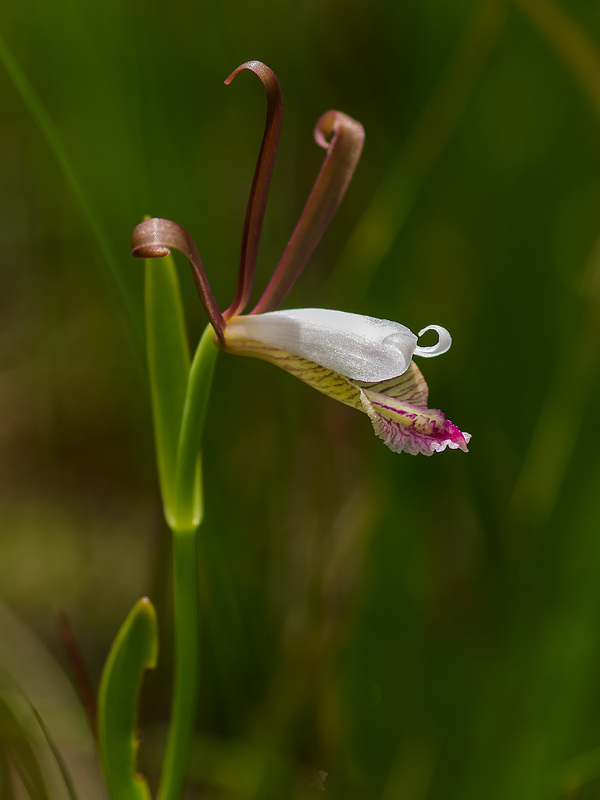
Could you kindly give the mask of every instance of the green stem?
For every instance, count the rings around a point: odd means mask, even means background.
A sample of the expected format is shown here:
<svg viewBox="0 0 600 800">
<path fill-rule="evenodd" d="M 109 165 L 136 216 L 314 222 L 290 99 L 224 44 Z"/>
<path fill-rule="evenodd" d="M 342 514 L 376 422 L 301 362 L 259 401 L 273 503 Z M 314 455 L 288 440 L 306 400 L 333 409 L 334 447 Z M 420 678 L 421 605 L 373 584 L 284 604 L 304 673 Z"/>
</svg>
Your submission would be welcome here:
<svg viewBox="0 0 600 800">
<path fill-rule="evenodd" d="M 188 764 L 191 739 L 195 716 L 197 688 L 198 656 L 197 562 L 197 527 L 191 530 L 174 532 L 174 627 L 175 633 L 174 652 L 174 684 L 171 721 L 166 755 L 158 793 L 158 800 L 181 800 Z"/>
<path fill-rule="evenodd" d="M 174 541 L 174 620 L 175 642 L 173 703 L 168 745 L 157 800 L 180 800 L 187 769 L 196 705 L 198 660 L 197 557 L 196 546 L 197 534 L 202 520 L 203 508 L 199 451 L 217 350 L 213 342 L 213 333 L 210 324 L 202 336 L 191 365 L 177 451 L 174 506 L 170 523 Z"/>
</svg>

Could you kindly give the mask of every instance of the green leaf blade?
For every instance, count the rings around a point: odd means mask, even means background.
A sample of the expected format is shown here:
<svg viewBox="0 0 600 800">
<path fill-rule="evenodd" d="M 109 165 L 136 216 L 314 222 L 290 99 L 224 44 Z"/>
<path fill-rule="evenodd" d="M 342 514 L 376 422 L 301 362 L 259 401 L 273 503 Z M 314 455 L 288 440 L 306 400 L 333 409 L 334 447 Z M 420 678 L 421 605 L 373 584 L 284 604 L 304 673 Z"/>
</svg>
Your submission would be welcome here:
<svg viewBox="0 0 600 800">
<path fill-rule="evenodd" d="M 134 606 L 117 635 L 104 668 L 99 692 L 98 713 L 98 735 L 101 760 L 111 800 L 150 800 L 150 793 L 146 781 L 136 770 L 136 759 L 138 746 L 137 723 L 137 709 L 139 693 L 144 671 L 155 667 L 158 653 L 158 633 L 156 615 L 153 605 L 147 598 L 142 598 Z"/>
<path fill-rule="evenodd" d="M 200 450 L 215 364 L 218 351 L 213 339 L 213 328 L 208 324 L 200 340 L 190 368 L 184 407 L 179 435 L 176 470 L 176 491 L 174 511 L 173 530 L 190 531 L 195 529 L 201 524 L 203 511 Z"/>
<path fill-rule="evenodd" d="M 178 278 L 172 256 L 159 259 L 147 259 L 145 263 L 145 292 L 147 349 L 159 474 L 164 507 L 167 521 L 171 519 L 174 502 L 177 455 L 181 422 L 184 410 L 190 366 L 190 358 Z"/>
</svg>

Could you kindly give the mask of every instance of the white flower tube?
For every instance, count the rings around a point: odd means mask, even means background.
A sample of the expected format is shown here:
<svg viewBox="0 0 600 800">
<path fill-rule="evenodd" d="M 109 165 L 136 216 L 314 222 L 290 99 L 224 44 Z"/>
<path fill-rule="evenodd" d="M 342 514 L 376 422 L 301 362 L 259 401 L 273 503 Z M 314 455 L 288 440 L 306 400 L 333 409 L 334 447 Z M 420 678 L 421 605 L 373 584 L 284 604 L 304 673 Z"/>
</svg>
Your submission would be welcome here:
<svg viewBox="0 0 600 800">
<path fill-rule="evenodd" d="M 405 374 L 414 354 L 432 357 L 447 351 L 451 343 L 449 332 L 438 326 L 429 326 L 421 331 L 419 335 L 432 328 L 440 338 L 435 346 L 418 347 L 418 337 L 401 323 L 335 310 L 313 308 L 277 311 L 233 318 L 227 326 L 226 339 L 232 341 L 243 339 L 262 343 L 321 365 L 351 379 L 366 382 L 380 381 Z"/>
</svg>

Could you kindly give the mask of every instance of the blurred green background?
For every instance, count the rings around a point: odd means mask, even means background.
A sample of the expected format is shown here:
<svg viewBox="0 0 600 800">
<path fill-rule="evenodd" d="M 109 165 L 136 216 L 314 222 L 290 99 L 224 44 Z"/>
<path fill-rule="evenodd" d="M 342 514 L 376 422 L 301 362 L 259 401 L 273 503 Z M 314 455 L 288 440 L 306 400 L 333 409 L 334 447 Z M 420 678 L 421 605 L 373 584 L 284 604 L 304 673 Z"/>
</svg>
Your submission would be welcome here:
<svg viewBox="0 0 600 800">
<path fill-rule="evenodd" d="M 363 158 L 337 216 L 286 306 L 324 306 L 400 320 L 414 330 L 435 322 L 450 329 L 455 345 L 445 357 L 422 364 L 432 404 L 473 436 L 469 455 L 450 451 L 428 458 L 392 454 L 373 435 L 367 418 L 333 402 L 263 362 L 219 356 L 204 452 L 207 512 L 199 551 L 202 673 L 189 798 L 266 799 L 314 797 L 324 770 L 326 796 L 348 800 L 568 800 L 600 797 L 600 469 L 598 407 L 600 349 L 600 4 L 595 0 L 382 0 L 228 3 L 25 0 L 0 8 L 0 254 L 0 661 L 41 708 L 86 798 L 103 797 L 55 624 L 57 608 L 67 611 L 95 684 L 116 629 L 139 596 L 147 593 L 158 607 L 161 635 L 160 668 L 147 679 L 143 701 L 141 766 L 154 784 L 169 706 L 170 647 L 169 540 L 161 518 L 143 347 L 142 264 L 129 257 L 130 232 L 145 213 L 177 220 L 193 234 L 221 308 L 233 297 L 244 212 L 265 116 L 262 87 L 248 72 L 226 88 L 222 80 L 242 61 L 259 58 L 277 72 L 285 99 L 283 129 L 259 257 L 256 299 L 283 252 L 322 161 L 311 131 L 322 111 L 336 107 L 361 121 L 367 133 Z M 192 343 L 206 324 L 187 266 L 178 260 Z"/>
</svg>

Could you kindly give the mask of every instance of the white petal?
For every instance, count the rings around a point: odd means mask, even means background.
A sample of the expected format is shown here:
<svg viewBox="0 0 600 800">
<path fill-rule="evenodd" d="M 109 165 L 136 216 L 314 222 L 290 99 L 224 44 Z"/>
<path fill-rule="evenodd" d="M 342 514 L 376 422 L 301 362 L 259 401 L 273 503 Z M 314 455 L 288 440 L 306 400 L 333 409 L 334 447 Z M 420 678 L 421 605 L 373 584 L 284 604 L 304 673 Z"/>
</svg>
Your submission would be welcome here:
<svg viewBox="0 0 600 800">
<path fill-rule="evenodd" d="M 436 345 L 422 347 L 418 345 L 415 349 L 414 354 L 419 356 L 428 357 L 432 357 L 443 354 L 448 351 L 452 343 L 451 337 L 448 331 L 443 327 L 435 325 L 429 325 L 421 330 L 418 335 L 419 337 L 429 330 L 435 330 L 438 334 L 438 341 Z"/>
<path fill-rule="evenodd" d="M 300 309 L 278 311 L 234 318 L 226 327 L 226 339 L 241 338 L 260 342 L 314 362 L 354 380 L 369 382 L 381 381 L 401 375 L 408 369 L 417 344 L 417 337 L 405 326 L 395 322 L 339 311 L 323 309 Z"/>
</svg>

